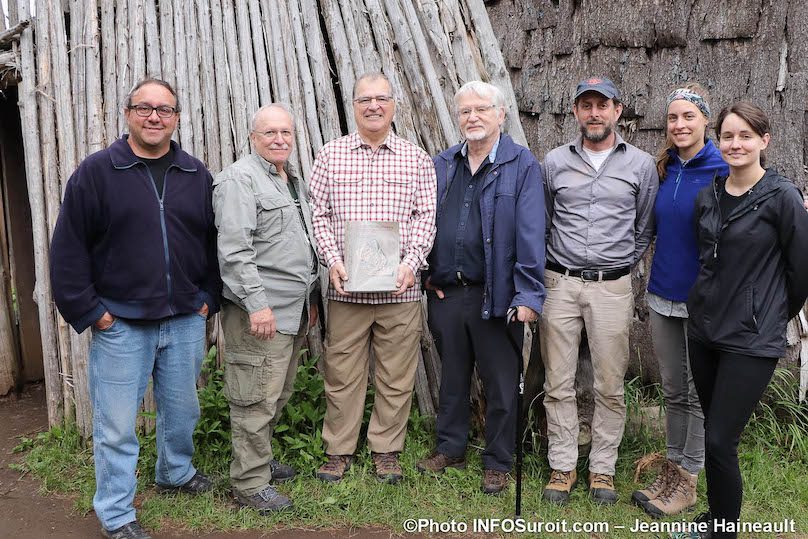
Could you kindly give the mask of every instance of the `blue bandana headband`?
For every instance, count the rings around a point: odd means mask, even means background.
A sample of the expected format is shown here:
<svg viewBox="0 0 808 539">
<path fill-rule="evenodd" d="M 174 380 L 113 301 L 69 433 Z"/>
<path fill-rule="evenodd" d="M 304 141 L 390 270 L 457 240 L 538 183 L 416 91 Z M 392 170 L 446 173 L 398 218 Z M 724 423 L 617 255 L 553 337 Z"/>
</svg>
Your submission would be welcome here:
<svg viewBox="0 0 808 539">
<path fill-rule="evenodd" d="M 668 97 L 666 106 L 669 107 L 672 102 L 676 100 L 685 100 L 693 104 L 708 118 L 710 118 L 711 114 L 709 106 L 703 97 L 686 88 L 677 88 Z"/>
</svg>

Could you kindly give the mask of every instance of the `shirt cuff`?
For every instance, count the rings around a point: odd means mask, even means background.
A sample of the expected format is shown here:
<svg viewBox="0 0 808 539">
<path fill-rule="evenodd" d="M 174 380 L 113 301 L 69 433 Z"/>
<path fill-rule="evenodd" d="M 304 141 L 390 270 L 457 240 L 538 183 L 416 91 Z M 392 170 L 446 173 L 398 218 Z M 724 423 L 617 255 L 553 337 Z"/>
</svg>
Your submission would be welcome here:
<svg viewBox="0 0 808 539">
<path fill-rule="evenodd" d="M 251 314 L 266 308 L 270 306 L 264 290 L 261 290 L 253 294 L 244 299 L 243 301 L 245 308 L 249 314 Z"/>
</svg>

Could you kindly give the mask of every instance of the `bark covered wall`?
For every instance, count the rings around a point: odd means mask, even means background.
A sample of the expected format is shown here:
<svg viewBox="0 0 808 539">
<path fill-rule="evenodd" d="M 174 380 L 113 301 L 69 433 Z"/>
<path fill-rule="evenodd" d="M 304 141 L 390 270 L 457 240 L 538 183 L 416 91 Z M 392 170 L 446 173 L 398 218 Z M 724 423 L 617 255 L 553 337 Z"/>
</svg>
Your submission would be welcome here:
<svg viewBox="0 0 808 539">
<path fill-rule="evenodd" d="M 695 80 L 710 90 L 713 113 L 739 99 L 751 100 L 768 112 L 774 130 L 768 153 L 769 164 L 795 181 L 805 193 L 808 187 L 808 11 L 804 0 L 613 0 L 609 2 L 586 0 L 494 0 L 486 4 L 508 66 L 529 145 L 540 160 L 551 149 L 577 136 L 578 128 L 571 111 L 575 85 L 590 74 L 611 78 L 621 90 L 625 110 L 619 123 L 622 136 L 630 142 L 654 155 L 663 142 L 666 96 L 674 88 Z M 636 269 L 637 315 L 632 333 L 632 374 L 641 374 L 647 380 L 657 380 L 657 367 L 651 351 L 644 291 L 649 258 Z"/>
</svg>

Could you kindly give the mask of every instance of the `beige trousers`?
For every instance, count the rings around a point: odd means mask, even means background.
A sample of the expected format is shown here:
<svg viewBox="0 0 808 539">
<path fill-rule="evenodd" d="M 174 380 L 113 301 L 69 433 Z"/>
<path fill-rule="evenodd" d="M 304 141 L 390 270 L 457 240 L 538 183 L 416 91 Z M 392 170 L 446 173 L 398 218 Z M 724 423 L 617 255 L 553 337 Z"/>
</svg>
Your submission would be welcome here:
<svg viewBox="0 0 808 539">
<path fill-rule="evenodd" d="M 575 469 L 578 456 L 578 441 L 579 427 L 575 385 L 579 349 L 582 328 L 586 329 L 593 366 L 595 407 L 592 423 L 592 443 L 589 458 L 589 470 L 594 473 L 614 475 L 618 448 L 623 436 L 625 420 L 624 380 L 629 358 L 629 334 L 633 313 L 633 295 L 630 274 L 613 281 L 588 281 L 547 270 L 545 276 L 547 295 L 540 322 L 541 351 L 545 368 L 544 398 L 548 428 L 548 460 L 552 469 L 566 471 Z"/>
<path fill-rule="evenodd" d="M 225 394 L 230 404 L 230 411 L 233 459 L 230 466 L 231 485 L 244 495 L 250 496 L 264 489 L 271 480 L 270 460 L 273 456 L 271 442 L 274 429 L 285 405 L 292 394 L 301 350 L 305 342 L 307 316 L 303 315 L 298 335 L 288 335 L 277 333 L 272 340 L 261 340 L 249 334 L 250 324 L 248 313 L 232 303 L 226 302 L 222 308 L 222 325 L 225 341 L 224 361 Z"/>
<path fill-rule="evenodd" d="M 372 346 L 376 360 L 374 383 L 376 394 L 368 429 L 368 446 L 372 452 L 384 453 L 402 451 L 411 404 L 422 329 L 421 302 L 412 302 L 376 305 L 329 301 L 324 377 L 327 406 L 323 429 L 323 439 L 326 445 L 326 453 L 332 455 L 347 455 L 355 453 L 363 415 L 369 369 L 369 345 Z"/>
</svg>

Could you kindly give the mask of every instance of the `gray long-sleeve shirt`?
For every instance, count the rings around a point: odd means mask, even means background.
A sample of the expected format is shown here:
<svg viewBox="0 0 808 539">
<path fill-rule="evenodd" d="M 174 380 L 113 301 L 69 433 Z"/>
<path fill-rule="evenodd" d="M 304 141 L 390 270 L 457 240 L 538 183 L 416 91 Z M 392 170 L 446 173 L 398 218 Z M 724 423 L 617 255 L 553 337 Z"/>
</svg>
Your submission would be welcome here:
<svg viewBox="0 0 808 539">
<path fill-rule="evenodd" d="M 653 206 L 659 183 L 653 156 L 624 141 L 618 133 L 615 147 L 597 171 L 583 150 L 581 135 L 574 141 L 551 150 L 545 157 L 543 164 L 546 212 L 547 252 L 548 259 L 569 269 L 590 269 L 607 270 L 627 267 L 637 262 L 650 243 L 653 230 Z"/>
<path fill-rule="evenodd" d="M 286 183 L 278 174 L 275 166 L 253 153 L 240 159 L 219 173 L 214 180 L 213 206 L 218 234 L 218 257 L 224 285 L 223 296 L 251 313 L 270 307 L 275 315 L 277 328 L 280 333 L 293 335 L 298 333 L 303 310 L 317 284 L 316 259 L 314 252 L 310 209 L 306 198 L 307 187 L 286 167 L 288 181 L 292 182 L 299 196 L 300 209 L 297 208 Z"/>
</svg>

